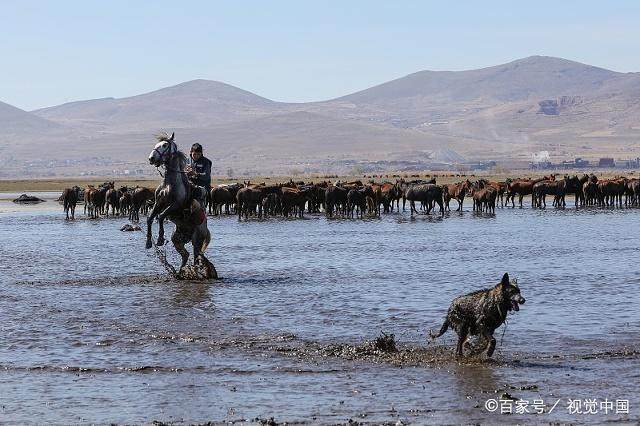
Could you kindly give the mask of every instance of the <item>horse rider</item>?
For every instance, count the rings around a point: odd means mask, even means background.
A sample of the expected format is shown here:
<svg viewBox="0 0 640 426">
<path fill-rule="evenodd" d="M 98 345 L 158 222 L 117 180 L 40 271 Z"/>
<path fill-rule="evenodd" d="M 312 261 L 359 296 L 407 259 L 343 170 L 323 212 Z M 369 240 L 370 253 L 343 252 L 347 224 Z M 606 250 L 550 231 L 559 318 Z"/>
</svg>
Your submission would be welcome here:
<svg viewBox="0 0 640 426">
<path fill-rule="evenodd" d="M 210 192 L 211 186 L 211 169 L 212 163 L 208 158 L 204 157 L 202 145 L 198 143 L 194 143 L 191 148 L 189 161 L 185 170 L 189 179 L 198 189 L 193 197 L 198 200 L 203 208 L 206 208 L 206 204 L 207 196 Z"/>
</svg>

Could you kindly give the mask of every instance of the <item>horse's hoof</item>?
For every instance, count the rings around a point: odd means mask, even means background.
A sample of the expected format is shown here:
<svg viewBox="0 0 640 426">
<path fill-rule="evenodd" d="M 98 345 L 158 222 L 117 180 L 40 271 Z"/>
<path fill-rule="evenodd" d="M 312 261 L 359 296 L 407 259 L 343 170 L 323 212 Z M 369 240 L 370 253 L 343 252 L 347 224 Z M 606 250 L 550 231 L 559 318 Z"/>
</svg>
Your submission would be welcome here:
<svg viewBox="0 0 640 426">
<path fill-rule="evenodd" d="M 152 244 L 151 240 L 147 240 L 146 243 L 145 248 L 148 249 L 152 248 Z"/>
</svg>

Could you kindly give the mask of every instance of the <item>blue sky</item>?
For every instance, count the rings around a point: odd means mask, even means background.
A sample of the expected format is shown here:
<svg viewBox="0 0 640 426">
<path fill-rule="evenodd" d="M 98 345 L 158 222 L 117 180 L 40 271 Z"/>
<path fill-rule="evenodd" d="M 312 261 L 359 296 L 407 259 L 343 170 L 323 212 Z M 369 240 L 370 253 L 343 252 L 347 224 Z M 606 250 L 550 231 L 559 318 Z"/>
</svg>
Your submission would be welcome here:
<svg viewBox="0 0 640 426">
<path fill-rule="evenodd" d="M 537 1 L 533 2 L 471 1 L 228 1 L 15 1 L 0 0 L 2 31 L 0 38 L 0 100 L 27 110 L 77 100 L 110 96 L 119 97 L 134 95 L 198 78 L 223 81 L 275 100 L 290 101 L 324 100 L 359 90 L 420 70 L 458 70 L 489 66 L 536 54 L 562 57 L 623 72 L 640 71 L 640 1 Z"/>
</svg>

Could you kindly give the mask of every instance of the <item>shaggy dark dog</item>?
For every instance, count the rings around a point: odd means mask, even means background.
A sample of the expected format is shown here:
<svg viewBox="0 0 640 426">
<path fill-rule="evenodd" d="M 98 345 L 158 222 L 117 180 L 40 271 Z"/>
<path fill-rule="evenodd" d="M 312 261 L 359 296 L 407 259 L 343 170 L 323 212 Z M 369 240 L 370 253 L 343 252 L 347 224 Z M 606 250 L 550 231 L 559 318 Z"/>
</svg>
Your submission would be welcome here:
<svg viewBox="0 0 640 426">
<path fill-rule="evenodd" d="M 450 326 L 458 335 L 456 355 L 462 357 L 464 345 L 470 335 L 479 335 L 484 346 L 479 346 L 480 351 L 486 349 L 487 356 L 491 357 L 495 349 L 496 343 L 493 333 L 505 321 L 508 311 L 519 311 L 519 304 L 524 304 L 525 300 L 521 295 L 516 281 L 510 283 L 509 276 L 506 272 L 500 283 L 492 288 L 476 291 L 454 299 L 449 309 L 444 322 L 439 332 L 435 335 L 432 331 L 428 331 L 432 339 L 436 338 L 444 334 Z"/>
</svg>

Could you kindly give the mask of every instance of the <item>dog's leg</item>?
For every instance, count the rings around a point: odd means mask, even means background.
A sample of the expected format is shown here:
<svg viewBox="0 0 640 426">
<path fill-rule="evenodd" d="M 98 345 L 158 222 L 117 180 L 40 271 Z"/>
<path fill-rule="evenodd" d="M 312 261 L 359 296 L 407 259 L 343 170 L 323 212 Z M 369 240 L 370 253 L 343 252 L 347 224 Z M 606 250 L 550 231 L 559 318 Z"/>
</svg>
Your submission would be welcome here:
<svg viewBox="0 0 640 426">
<path fill-rule="evenodd" d="M 463 326 L 460 330 L 459 337 L 458 335 L 458 340 L 456 352 L 456 357 L 462 357 L 463 355 L 463 347 L 466 340 L 467 340 L 469 328 L 467 325 L 463 325 Z"/>
<path fill-rule="evenodd" d="M 485 329 L 482 334 L 483 338 L 483 339 L 486 343 L 486 354 L 488 358 L 491 358 L 495 350 L 496 344 L 496 340 L 493 336 L 493 333 L 488 330 Z"/>
<path fill-rule="evenodd" d="M 496 344 L 496 340 L 492 336 L 489 345 L 489 347 L 487 351 L 487 357 L 491 358 L 495 350 Z"/>
</svg>

